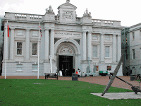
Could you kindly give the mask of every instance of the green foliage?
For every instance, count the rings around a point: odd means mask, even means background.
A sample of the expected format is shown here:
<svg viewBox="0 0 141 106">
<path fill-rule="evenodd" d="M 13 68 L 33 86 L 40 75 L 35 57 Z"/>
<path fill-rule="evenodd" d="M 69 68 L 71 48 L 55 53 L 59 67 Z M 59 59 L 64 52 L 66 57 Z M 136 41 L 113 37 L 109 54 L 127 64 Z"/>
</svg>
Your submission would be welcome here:
<svg viewBox="0 0 141 106">
<path fill-rule="evenodd" d="M 105 88 L 105 86 L 96 84 L 92 84 L 87 82 L 75 81 L 70 81 L 50 80 L 38 79 L 40 80 L 34 79 L 0 79 L 0 106 L 8 105 L 11 106 L 20 106 L 24 105 L 27 106 L 31 105 L 38 106 L 43 105 L 48 106 L 63 106 L 61 105 L 86 106 L 84 105 L 91 106 L 95 105 L 98 106 L 119 106 L 126 105 L 130 106 L 134 105 L 141 105 L 141 100 L 111 100 L 92 95 L 92 94 L 89 93 L 102 93 Z M 109 92 L 131 92 L 130 90 L 118 88 L 111 87 L 108 91 Z"/>
</svg>

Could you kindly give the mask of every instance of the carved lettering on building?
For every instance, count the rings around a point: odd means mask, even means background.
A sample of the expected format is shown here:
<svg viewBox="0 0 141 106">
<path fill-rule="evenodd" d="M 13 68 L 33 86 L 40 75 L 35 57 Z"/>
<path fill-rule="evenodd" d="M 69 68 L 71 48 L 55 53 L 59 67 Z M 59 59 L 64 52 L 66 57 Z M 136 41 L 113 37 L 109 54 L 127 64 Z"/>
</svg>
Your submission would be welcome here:
<svg viewBox="0 0 141 106">
<path fill-rule="evenodd" d="M 63 32 L 55 32 L 55 36 L 72 36 L 70 37 L 75 36 L 76 37 L 80 37 L 82 35 L 79 33 L 75 33 Z"/>
<path fill-rule="evenodd" d="M 62 15 L 63 18 L 68 19 L 73 19 L 73 11 L 64 11 Z"/>
</svg>

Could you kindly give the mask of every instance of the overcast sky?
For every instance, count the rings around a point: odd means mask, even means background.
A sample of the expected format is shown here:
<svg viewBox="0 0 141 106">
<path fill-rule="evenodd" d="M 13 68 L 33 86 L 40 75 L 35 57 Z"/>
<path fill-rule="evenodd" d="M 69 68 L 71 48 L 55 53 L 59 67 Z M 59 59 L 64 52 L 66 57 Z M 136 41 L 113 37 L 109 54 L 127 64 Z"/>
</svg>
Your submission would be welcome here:
<svg viewBox="0 0 141 106">
<path fill-rule="evenodd" d="M 70 3 L 76 6 L 77 7 L 76 12 L 76 13 L 78 17 L 82 17 L 85 10 L 88 8 L 88 12 L 91 12 L 92 16 L 93 19 L 97 19 L 112 20 L 116 20 L 121 21 L 121 25 L 124 26 L 131 26 L 136 24 L 141 23 L 141 0 L 70 0 Z M 22 13 L 39 14 L 44 15 L 45 13 L 45 9 L 49 7 L 49 5 L 51 5 L 55 13 L 56 16 L 58 12 L 58 6 L 59 6 L 67 1 L 65 0 L 0 0 L 0 15 L 4 15 L 6 11 L 7 12 L 13 12 Z"/>
</svg>

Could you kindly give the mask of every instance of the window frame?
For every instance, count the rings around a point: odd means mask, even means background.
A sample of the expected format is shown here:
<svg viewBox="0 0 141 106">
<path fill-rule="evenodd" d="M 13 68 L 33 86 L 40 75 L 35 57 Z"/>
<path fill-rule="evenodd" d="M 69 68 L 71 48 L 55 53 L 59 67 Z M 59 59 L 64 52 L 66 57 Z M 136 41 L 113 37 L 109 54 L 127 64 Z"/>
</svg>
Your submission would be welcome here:
<svg viewBox="0 0 141 106">
<path fill-rule="evenodd" d="M 96 65 L 96 71 L 99 71 L 99 67 L 100 66 Z"/>
<path fill-rule="evenodd" d="M 135 40 L 135 32 L 132 32 L 132 40 Z"/>
<path fill-rule="evenodd" d="M 23 42 L 21 41 L 17 41 L 16 44 L 16 55 L 18 56 L 22 56 L 23 54 Z M 21 46 L 22 50 L 22 53 L 20 54 L 17 53 L 18 47 L 17 49 L 18 44 L 17 46 L 18 42 L 21 42 L 22 44 L 22 48 Z"/>
<path fill-rule="evenodd" d="M 107 71 L 110 71 L 111 71 L 112 66 L 111 68 L 110 64 L 108 67 L 107 65 Z M 110 69 L 110 70 L 109 70 L 109 69 Z"/>
<path fill-rule="evenodd" d="M 32 64 L 32 68 L 32 71 L 38 71 L 38 65 L 39 64 Z M 35 67 L 33 67 L 33 66 L 37 66 Z M 36 68 L 37 68 L 37 69 L 33 69 Z"/>
<path fill-rule="evenodd" d="M 17 64 L 16 67 L 16 71 L 23 71 L 23 65 L 21 64 Z M 22 67 L 17 67 L 20 66 Z M 19 69 L 20 68 L 22 69 Z"/>
<path fill-rule="evenodd" d="M 32 48 L 31 53 L 32 56 L 38 56 L 38 43 L 36 42 L 32 42 L 31 44 Z M 37 44 L 37 48 L 36 51 L 37 51 L 36 55 L 33 55 L 33 43 L 36 43 Z"/>
<path fill-rule="evenodd" d="M 125 50 L 125 59 L 128 60 L 128 50 Z"/>
<path fill-rule="evenodd" d="M 98 57 L 98 45 L 93 45 L 93 58 L 99 58 Z M 94 53 L 94 47 L 96 47 L 96 57 L 94 55 L 95 51 Z"/>
<path fill-rule="evenodd" d="M 106 45 L 105 48 L 105 58 L 109 58 L 110 58 L 110 50 L 110 46 Z M 106 47 L 108 47 L 109 49 L 109 56 L 107 57 L 106 56 Z"/>
<path fill-rule="evenodd" d="M 132 59 L 135 59 L 135 49 L 132 49 Z"/>
</svg>

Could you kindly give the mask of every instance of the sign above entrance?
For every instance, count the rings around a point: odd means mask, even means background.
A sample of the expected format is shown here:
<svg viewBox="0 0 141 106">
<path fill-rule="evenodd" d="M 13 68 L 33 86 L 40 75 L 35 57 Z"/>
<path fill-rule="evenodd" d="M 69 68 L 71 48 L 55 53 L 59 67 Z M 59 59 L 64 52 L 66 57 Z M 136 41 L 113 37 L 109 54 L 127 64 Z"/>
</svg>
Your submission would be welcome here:
<svg viewBox="0 0 141 106">
<path fill-rule="evenodd" d="M 77 33 L 69 32 L 62 32 L 58 31 L 60 32 L 55 32 L 55 37 L 68 37 L 66 38 L 70 37 L 77 38 L 81 38 L 81 33 Z"/>
</svg>

